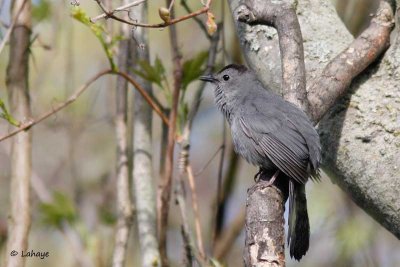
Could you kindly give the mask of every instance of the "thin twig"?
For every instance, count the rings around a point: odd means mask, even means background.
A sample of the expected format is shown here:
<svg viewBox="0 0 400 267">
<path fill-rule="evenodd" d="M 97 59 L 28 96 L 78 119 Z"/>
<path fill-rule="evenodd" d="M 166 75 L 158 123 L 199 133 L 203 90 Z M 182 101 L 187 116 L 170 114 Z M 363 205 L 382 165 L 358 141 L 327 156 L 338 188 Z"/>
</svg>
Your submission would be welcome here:
<svg viewBox="0 0 400 267">
<path fill-rule="evenodd" d="M 209 11 L 211 2 L 211 0 L 208 0 L 207 5 L 202 8 L 190 14 L 185 15 L 179 18 L 176 18 L 166 22 L 155 24 L 140 23 L 134 22 L 129 21 L 116 16 L 113 14 L 105 10 L 104 13 L 109 14 L 106 17 L 134 26 L 140 27 L 153 28 L 164 28 L 173 25 L 177 23 L 197 16 L 205 13 Z"/>
<path fill-rule="evenodd" d="M 198 200 L 196 190 L 196 185 L 194 177 L 192 168 L 190 164 L 188 164 L 186 168 L 187 176 L 188 176 L 189 186 L 191 191 L 192 197 L 192 205 L 194 213 L 195 224 L 195 228 L 197 239 L 197 243 L 199 251 L 200 256 L 204 259 L 205 259 L 205 252 L 203 243 L 201 227 L 200 218 L 200 214 L 198 204 Z"/>
<path fill-rule="evenodd" d="M 181 232 L 184 246 L 185 255 L 184 266 L 193 266 L 194 256 L 193 248 L 193 244 L 191 240 L 188 220 L 186 212 L 186 208 L 185 199 L 183 188 L 183 180 L 180 178 L 177 182 L 175 186 L 175 191 L 176 203 L 177 203 L 179 207 L 182 220 Z"/>
<path fill-rule="evenodd" d="M 202 174 L 213 161 L 218 154 L 221 150 L 223 148 L 222 144 L 214 153 L 207 162 L 208 163 L 205 163 L 203 167 L 195 173 L 194 174 L 195 178 L 196 177 Z"/>
<path fill-rule="evenodd" d="M 141 85 L 134 80 L 130 75 L 124 72 L 120 71 L 114 71 L 109 74 L 112 74 L 119 75 L 123 77 L 137 89 L 141 94 L 146 101 L 152 108 L 160 117 L 163 122 L 164 123 L 169 126 L 169 121 L 168 119 L 162 110 L 162 108 L 159 103 L 155 101 L 155 98 L 153 98 L 143 89 Z"/>
<path fill-rule="evenodd" d="M 27 122 L 23 123 L 19 128 L 1 137 L 0 138 L 0 142 L 13 136 L 23 131 L 25 131 L 56 113 L 67 106 L 75 101 L 92 83 L 101 77 L 108 74 L 112 74 L 122 76 L 138 90 L 153 109 L 161 118 L 164 123 L 168 125 L 168 120 L 161 110 L 161 108 L 155 104 L 152 98 L 148 94 L 132 77 L 125 73 L 120 71 L 114 71 L 110 69 L 109 70 L 105 70 L 98 73 L 90 79 L 70 96 L 65 102 L 61 103 L 51 110 L 46 112 L 37 119 L 32 119 Z"/>
<path fill-rule="evenodd" d="M 194 19 L 194 20 L 198 25 L 209 40 L 210 40 L 212 36 L 209 34 L 205 25 L 202 20 L 200 20 L 197 16 L 192 18 Z M 193 13 L 193 12 L 187 3 L 187 0 L 181 0 L 181 4 L 184 9 L 190 14 Z"/>
<path fill-rule="evenodd" d="M 105 18 L 106 18 L 112 14 L 116 13 L 117 12 L 126 11 L 130 8 L 134 6 L 136 6 L 148 0 L 139 0 L 128 4 L 118 7 L 113 10 L 106 13 L 106 12 L 95 17 L 90 19 L 91 22 L 94 23 L 99 20 Z"/>
</svg>

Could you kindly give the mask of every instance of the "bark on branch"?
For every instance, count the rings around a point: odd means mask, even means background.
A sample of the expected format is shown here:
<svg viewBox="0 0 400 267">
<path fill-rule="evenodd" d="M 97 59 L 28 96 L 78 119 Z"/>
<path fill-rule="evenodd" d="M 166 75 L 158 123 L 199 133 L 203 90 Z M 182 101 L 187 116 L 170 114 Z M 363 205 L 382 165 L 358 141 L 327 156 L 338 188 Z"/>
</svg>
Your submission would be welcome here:
<svg viewBox="0 0 400 267">
<path fill-rule="evenodd" d="M 385 1 L 380 1 L 380 5 L 377 14 L 372 20 L 370 26 L 342 52 L 331 61 L 324 69 L 321 75 L 311 83 L 308 89 L 308 98 L 311 108 L 310 117 L 314 122 L 318 122 L 329 109 L 346 91 L 349 87 L 353 79 L 358 75 L 380 56 L 389 46 L 390 34 L 393 27 L 393 11 L 389 3 Z"/>
</svg>

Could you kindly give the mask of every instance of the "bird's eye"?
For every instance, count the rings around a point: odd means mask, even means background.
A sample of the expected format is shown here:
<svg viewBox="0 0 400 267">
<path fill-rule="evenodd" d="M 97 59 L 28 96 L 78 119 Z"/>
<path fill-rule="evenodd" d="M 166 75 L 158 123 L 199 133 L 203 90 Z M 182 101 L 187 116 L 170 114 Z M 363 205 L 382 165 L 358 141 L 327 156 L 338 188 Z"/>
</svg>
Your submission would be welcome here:
<svg viewBox="0 0 400 267">
<path fill-rule="evenodd" d="M 223 80 L 228 81 L 230 77 L 227 75 L 223 75 Z"/>
</svg>

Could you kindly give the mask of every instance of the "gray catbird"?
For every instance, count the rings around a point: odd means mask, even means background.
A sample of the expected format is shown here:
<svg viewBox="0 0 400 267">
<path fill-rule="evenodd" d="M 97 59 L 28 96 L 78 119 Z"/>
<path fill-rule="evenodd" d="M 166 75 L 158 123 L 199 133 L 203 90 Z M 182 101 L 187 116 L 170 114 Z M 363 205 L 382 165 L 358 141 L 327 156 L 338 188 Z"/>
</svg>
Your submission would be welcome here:
<svg viewBox="0 0 400 267">
<path fill-rule="evenodd" d="M 225 67 L 215 75 L 201 76 L 201 80 L 213 83 L 215 87 L 215 103 L 224 115 L 230 126 L 235 151 L 252 164 L 260 167 L 260 172 L 266 171 L 274 173 L 268 184 L 272 184 L 277 176 L 282 179 L 289 181 L 289 223 L 288 241 L 290 248 L 290 256 L 299 261 L 309 248 L 309 233 L 310 233 L 305 190 L 305 184 L 309 177 L 314 180 L 320 180 L 318 167 L 321 159 L 321 151 L 319 137 L 311 122 L 303 111 L 263 86 L 252 71 L 241 65 L 232 64 Z"/>
</svg>

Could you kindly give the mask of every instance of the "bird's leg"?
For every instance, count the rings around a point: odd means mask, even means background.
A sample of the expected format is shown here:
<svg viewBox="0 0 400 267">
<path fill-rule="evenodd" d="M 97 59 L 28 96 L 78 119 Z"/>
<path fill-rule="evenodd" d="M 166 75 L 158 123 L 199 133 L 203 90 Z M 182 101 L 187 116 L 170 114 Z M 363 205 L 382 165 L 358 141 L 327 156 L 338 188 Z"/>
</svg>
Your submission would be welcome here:
<svg viewBox="0 0 400 267">
<path fill-rule="evenodd" d="M 263 169 L 260 167 L 258 172 L 256 173 L 254 177 L 254 181 L 257 183 L 259 180 L 262 173 Z"/>
<path fill-rule="evenodd" d="M 264 186 L 269 187 L 272 185 L 279 174 L 280 172 L 280 170 L 277 170 L 271 178 L 266 184 L 266 185 Z"/>
</svg>

